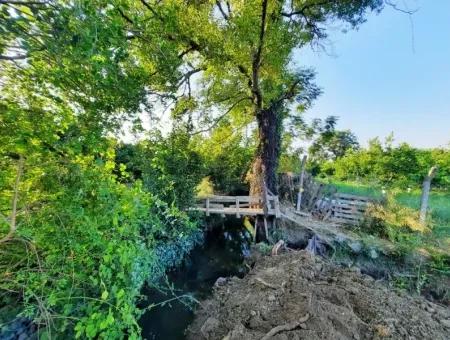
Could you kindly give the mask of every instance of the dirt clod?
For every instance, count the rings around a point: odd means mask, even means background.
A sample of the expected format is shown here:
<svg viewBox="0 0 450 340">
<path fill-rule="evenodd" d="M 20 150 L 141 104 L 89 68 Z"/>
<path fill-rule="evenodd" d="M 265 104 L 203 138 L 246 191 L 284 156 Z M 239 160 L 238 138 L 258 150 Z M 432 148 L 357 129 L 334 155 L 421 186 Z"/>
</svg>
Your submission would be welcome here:
<svg viewBox="0 0 450 340">
<path fill-rule="evenodd" d="M 188 339 L 238 339 L 259 340 L 269 334 L 271 339 L 446 339 L 450 339 L 450 308 L 427 302 L 422 298 L 401 294 L 370 278 L 348 269 L 338 267 L 304 251 L 298 251 L 275 256 L 260 258 L 251 272 L 244 279 L 232 278 L 223 286 L 216 287 L 212 298 L 204 302 L 197 312 L 194 322 L 187 332 Z M 307 322 L 301 321 L 305 314 L 309 316 Z"/>
</svg>

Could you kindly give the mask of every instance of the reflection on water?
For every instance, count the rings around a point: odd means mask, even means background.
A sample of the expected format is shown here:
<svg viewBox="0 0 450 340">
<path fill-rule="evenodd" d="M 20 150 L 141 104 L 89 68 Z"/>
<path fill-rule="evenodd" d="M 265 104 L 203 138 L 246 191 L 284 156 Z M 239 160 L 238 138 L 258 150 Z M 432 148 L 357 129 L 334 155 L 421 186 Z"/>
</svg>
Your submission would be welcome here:
<svg viewBox="0 0 450 340">
<path fill-rule="evenodd" d="M 176 295 L 190 294 L 195 298 L 201 300 L 209 295 L 216 280 L 220 277 L 238 276 L 242 277 L 245 273 L 243 262 L 244 257 L 249 255 L 249 246 L 251 238 L 248 232 L 241 226 L 242 222 L 238 220 L 226 220 L 224 224 L 206 232 L 204 243 L 194 248 L 190 254 L 179 268 L 168 273 L 169 280 L 176 291 Z M 151 309 L 142 316 L 139 323 L 142 328 L 142 335 L 145 339 L 170 340 L 185 339 L 184 331 L 193 319 L 193 311 L 185 303 L 175 300 L 164 305 Z M 164 301 L 173 298 L 173 294 L 165 294 L 156 290 L 147 288 L 143 292 L 148 298 L 147 305 Z"/>
</svg>

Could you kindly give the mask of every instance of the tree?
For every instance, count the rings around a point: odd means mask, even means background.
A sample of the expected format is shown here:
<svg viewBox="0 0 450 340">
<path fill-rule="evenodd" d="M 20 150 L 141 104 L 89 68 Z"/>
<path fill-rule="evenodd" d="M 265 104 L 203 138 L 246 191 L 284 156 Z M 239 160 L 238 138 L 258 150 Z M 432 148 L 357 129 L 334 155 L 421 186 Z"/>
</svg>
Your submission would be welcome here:
<svg viewBox="0 0 450 340">
<path fill-rule="evenodd" d="M 194 113 L 204 123 L 210 122 L 212 127 L 226 115 L 244 115 L 249 122 L 257 121 L 258 143 L 254 159 L 252 192 L 260 192 L 263 181 L 271 191 L 276 192 L 276 172 L 280 149 L 280 142 L 283 120 L 287 117 L 289 104 L 296 101 L 301 108 L 308 107 L 320 91 L 313 83 L 313 71 L 291 68 L 293 50 L 326 37 L 325 26 L 331 20 L 343 20 L 353 27 L 363 22 L 366 10 L 380 10 L 383 4 L 381 0 L 309 1 L 273 1 L 269 0 L 237 1 L 171 1 L 159 2 L 142 0 L 138 6 L 135 1 L 122 3 L 123 19 L 138 45 L 137 50 L 142 60 L 161 60 L 160 48 L 165 48 L 165 57 L 176 65 L 172 85 L 178 92 L 183 84 L 185 90 L 178 97 L 175 112 L 189 115 L 188 121 L 192 124 Z M 195 74 L 198 80 L 194 89 L 190 84 Z M 161 68 L 155 65 L 156 73 Z"/>
<path fill-rule="evenodd" d="M 276 172 L 280 150 L 281 131 L 291 103 L 296 102 L 301 110 L 307 108 L 320 92 L 313 82 L 313 71 L 292 67 L 292 54 L 295 49 L 326 38 L 326 24 L 332 21 L 343 21 L 353 28 L 362 23 L 367 10 L 380 11 L 384 0 L 343 0 L 339 1 L 307 0 L 286 1 L 264 0 L 232 1 L 202 1 L 98 0 L 94 1 L 80 0 L 73 3 L 55 1 L 45 2 L 45 11 L 31 4 L 26 4 L 39 34 L 39 46 L 31 48 L 33 39 L 21 30 L 6 39 L 10 42 L 18 40 L 26 42 L 22 46 L 31 63 L 45 71 L 36 76 L 66 90 L 66 94 L 94 114 L 90 119 L 114 125 L 118 113 L 136 111 L 141 103 L 149 104 L 154 98 L 171 106 L 173 118 L 183 119 L 190 128 L 208 131 L 227 115 L 237 120 L 257 123 L 258 141 L 252 168 L 253 177 L 252 192 L 261 192 L 263 181 L 271 191 L 276 192 Z M 19 15 L 24 21 L 28 15 Z M 14 24 L 16 18 L 8 17 Z M 10 3 L 4 6 L 17 6 Z"/>
<path fill-rule="evenodd" d="M 359 148 L 359 144 L 355 135 L 349 130 L 336 130 L 337 117 L 333 116 L 330 116 L 323 121 L 317 118 L 313 123 L 309 133 L 314 135 L 311 146 L 308 148 L 308 152 L 312 160 L 316 162 L 321 162 L 329 160 L 335 160 L 344 156 L 348 150 L 356 150 Z"/>
</svg>

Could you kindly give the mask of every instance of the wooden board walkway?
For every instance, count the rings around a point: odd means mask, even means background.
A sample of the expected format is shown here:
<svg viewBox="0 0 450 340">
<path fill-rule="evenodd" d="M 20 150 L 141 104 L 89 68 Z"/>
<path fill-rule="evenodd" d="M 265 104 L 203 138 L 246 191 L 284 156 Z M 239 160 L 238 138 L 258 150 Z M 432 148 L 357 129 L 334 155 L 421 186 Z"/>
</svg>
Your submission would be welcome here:
<svg viewBox="0 0 450 340">
<path fill-rule="evenodd" d="M 197 198 L 197 205 L 191 209 L 202 212 L 205 212 L 206 216 L 210 216 L 210 214 L 218 214 L 223 216 L 228 215 L 235 215 L 238 219 L 242 216 L 255 216 L 259 215 L 280 217 L 281 216 L 278 196 L 268 195 L 267 194 L 265 202 L 260 196 L 222 196 L 215 195 L 211 196 L 201 197 Z"/>
</svg>

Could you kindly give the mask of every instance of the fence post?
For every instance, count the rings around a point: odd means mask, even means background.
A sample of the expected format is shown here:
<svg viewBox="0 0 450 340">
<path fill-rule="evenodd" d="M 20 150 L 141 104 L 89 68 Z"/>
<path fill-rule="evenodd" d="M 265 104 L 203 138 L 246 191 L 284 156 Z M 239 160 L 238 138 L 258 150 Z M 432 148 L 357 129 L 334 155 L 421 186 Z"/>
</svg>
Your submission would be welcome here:
<svg viewBox="0 0 450 340">
<path fill-rule="evenodd" d="M 300 176 L 299 185 L 299 190 L 297 196 L 297 201 L 296 210 L 300 212 L 302 196 L 303 188 L 303 184 L 304 178 L 305 166 L 307 157 L 308 156 L 304 155 L 301 162 Z"/>
<path fill-rule="evenodd" d="M 433 166 L 429 171 L 428 175 L 425 178 L 423 182 L 422 189 L 421 201 L 420 214 L 420 222 L 425 225 L 426 219 L 427 210 L 428 206 L 429 194 L 431 186 L 431 183 L 437 172 L 438 168 L 437 166 Z"/>
</svg>

